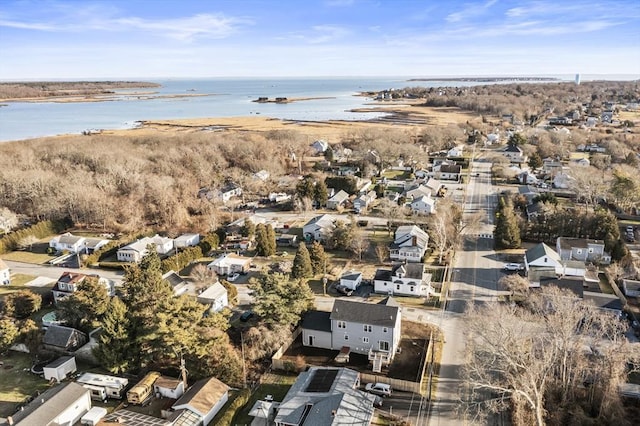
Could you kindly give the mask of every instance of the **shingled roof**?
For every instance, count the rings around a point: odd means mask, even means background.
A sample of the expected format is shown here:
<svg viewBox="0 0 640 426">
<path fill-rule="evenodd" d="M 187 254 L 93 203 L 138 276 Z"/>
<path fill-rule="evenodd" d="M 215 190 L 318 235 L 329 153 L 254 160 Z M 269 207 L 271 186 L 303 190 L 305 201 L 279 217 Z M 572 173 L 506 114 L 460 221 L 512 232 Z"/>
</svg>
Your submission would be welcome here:
<svg viewBox="0 0 640 426">
<path fill-rule="evenodd" d="M 377 325 L 391 327 L 395 326 L 396 320 L 399 314 L 399 306 L 393 306 L 393 298 L 388 298 L 384 304 L 374 304 L 359 302 L 355 302 L 339 299 L 335 300 L 330 319 L 355 323 Z"/>
</svg>

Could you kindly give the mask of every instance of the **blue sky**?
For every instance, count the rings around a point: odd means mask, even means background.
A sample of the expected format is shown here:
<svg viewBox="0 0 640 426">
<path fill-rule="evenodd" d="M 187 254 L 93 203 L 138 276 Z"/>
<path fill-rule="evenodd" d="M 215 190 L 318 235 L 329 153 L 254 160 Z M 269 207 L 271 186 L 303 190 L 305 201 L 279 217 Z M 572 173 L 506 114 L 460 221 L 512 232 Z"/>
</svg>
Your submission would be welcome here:
<svg viewBox="0 0 640 426">
<path fill-rule="evenodd" d="M 1 0 L 0 10 L 0 79 L 176 77 L 313 76 L 429 76 L 600 74 L 634 74 L 640 76 L 640 2 L 636 0 L 473 1 L 389 0 L 138 0 L 112 1 L 70 0 L 55 1 L 35 0 Z"/>
</svg>

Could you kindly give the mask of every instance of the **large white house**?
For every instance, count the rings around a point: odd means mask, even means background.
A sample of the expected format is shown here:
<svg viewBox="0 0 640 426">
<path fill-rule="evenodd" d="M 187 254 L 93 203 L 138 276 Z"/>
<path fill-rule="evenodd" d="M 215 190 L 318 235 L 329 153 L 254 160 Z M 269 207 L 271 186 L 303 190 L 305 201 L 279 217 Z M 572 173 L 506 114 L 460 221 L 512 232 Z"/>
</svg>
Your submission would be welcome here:
<svg viewBox="0 0 640 426">
<path fill-rule="evenodd" d="M 413 213 L 418 214 L 426 215 L 435 213 L 435 203 L 436 205 L 435 199 L 431 198 L 431 196 L 424 195 L 414 200 L 410 203 L 410 207 Z"/>
<path fill-rule="evenodd" d="M 72 235 L 70 232 L 53 237 L 49 242 L 49 246 L 59 252 L 86 253 L 92 253 L 110 242 L 106 239 L 86 237 Z"/>
<path fill-rule="evenodd" d="M 374 278 L 374 291 L 377 293 L 382 293 L 390 295 L 403 295 L 421 297 L 428 296 L 431 289 L 431 280 L 432 274 L 426 272 L 424 263 L 407 263 L 405 264 L 397 264 L 390 269 L 382 268 L 377 270 Z"/>
<path fill-rule="evenodd" d="M 61 300 L 77 291 L 80 284 L 87 278 L 93 278 L 97 279 L 99 284 L 106 288 L 108 296 L 112 296 L 116 293 L 113 286 L 109 280 L 98 275 L 88 275 L 80 273 L 66 271 L 60 276 L 52 289 L 52 293 L 54 298 L 54 303 L 56 304 Z"/>
<path fill-rule="evenodd" d="M 326 241 L 332 234 L 335 227 L 336 218 L 333 215 L 325 214 L 313 218 L 303 226 L 303 235 L 305 240 L 310 241 Z"/>
<path fill-rule="evenodd" d="M 383 364 L 389 364 L 392 360 L 400 343 L 401 335 L 401 311 L 394 299 L 388 297 L 376 304 L 351 301 L 340 299 L 335 300 L 331 313 L 316 311 L 311 312 L 305 316 L 302 326 L 302 345 L 335 350 L 340 350 L 347 346 L 349 352 L 368 355 L 369 359 L 373 364 L 373 371 L 379 372 Z"/>
<path fill-rule="evenodd" d="M 81 417 L 91 409 L 91 402 L 89 390 L 78 384 L 73 382 L 66 382 L 44 391 L 21 409 L 7 419 L 9 424 L 18 426 L 49 425 L 73 425 L 80 421 Z"/>
<path fill-rule="evenodd" d="M 165 255 L 171 252 L 174 247 L 174 240 L 170 238 L 162 237 L 156 234 L 154 237 L 146 237 L 136 241 L 121 248 L 117 251 L 117 257 L 118 261 L 127 262 L 138 262 L 149 253 L 148 246 L 152 245 L 156 247 L 156 252 L 161 255 Z"/>
<path fill-rule="evenodd" d="M 227 254 L 224 254 L 208 264 L 207 268 L 219 275 L 229 275 L 235 273 L 240 273 L 248 271 L 251 262 L 250 258 L 245 257 L 231 253 Z"/>
<path fill-rule="evenodd" d="M 413 262 L 421 262 L 423 257 L 426 253 L 429 237 L 427 233 L 415 225 L 404 225 L 397 228 L 393 243 L 389 246 L 391 260 Z"/>
</svg>

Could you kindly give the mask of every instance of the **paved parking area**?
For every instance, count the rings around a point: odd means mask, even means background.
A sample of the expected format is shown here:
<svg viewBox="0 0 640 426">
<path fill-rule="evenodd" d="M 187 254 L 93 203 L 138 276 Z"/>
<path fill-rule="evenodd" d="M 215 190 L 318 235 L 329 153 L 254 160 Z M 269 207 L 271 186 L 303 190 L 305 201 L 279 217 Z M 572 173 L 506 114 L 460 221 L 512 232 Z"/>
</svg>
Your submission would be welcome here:
<svg viewBox="0 0 640 426">
<path fill-rule="evenodd" d="M 401 418 L 408 421 L 410 424 L 415 425 L 422 424 L 426 418 L 426 410 L 427 405 L 426 400 L 421 395 L 408 392 L 393 390 L 392 396 L 383 398 L 383 405 L 378 409 L 381 411 Z"/>
</svg>

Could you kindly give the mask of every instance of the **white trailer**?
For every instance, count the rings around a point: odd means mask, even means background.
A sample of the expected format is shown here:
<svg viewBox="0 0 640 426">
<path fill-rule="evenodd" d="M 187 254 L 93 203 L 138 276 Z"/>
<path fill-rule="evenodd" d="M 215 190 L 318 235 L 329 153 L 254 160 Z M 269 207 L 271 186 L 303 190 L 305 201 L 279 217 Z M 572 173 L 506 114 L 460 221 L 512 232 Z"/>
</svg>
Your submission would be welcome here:
<svg viewBox="0 0 640 426">
<path fill-rule="evenodd" d="M 124 395 L 124 392 L 128 384 L 128 379 L 119 377 L 92 373 L 85 373 L 78 377 L 77 382 L 89 390 L 91 394 L 91 398 L 95 400 L 104 401 L 108 398 L 122 399 Z"/>
</svg>

